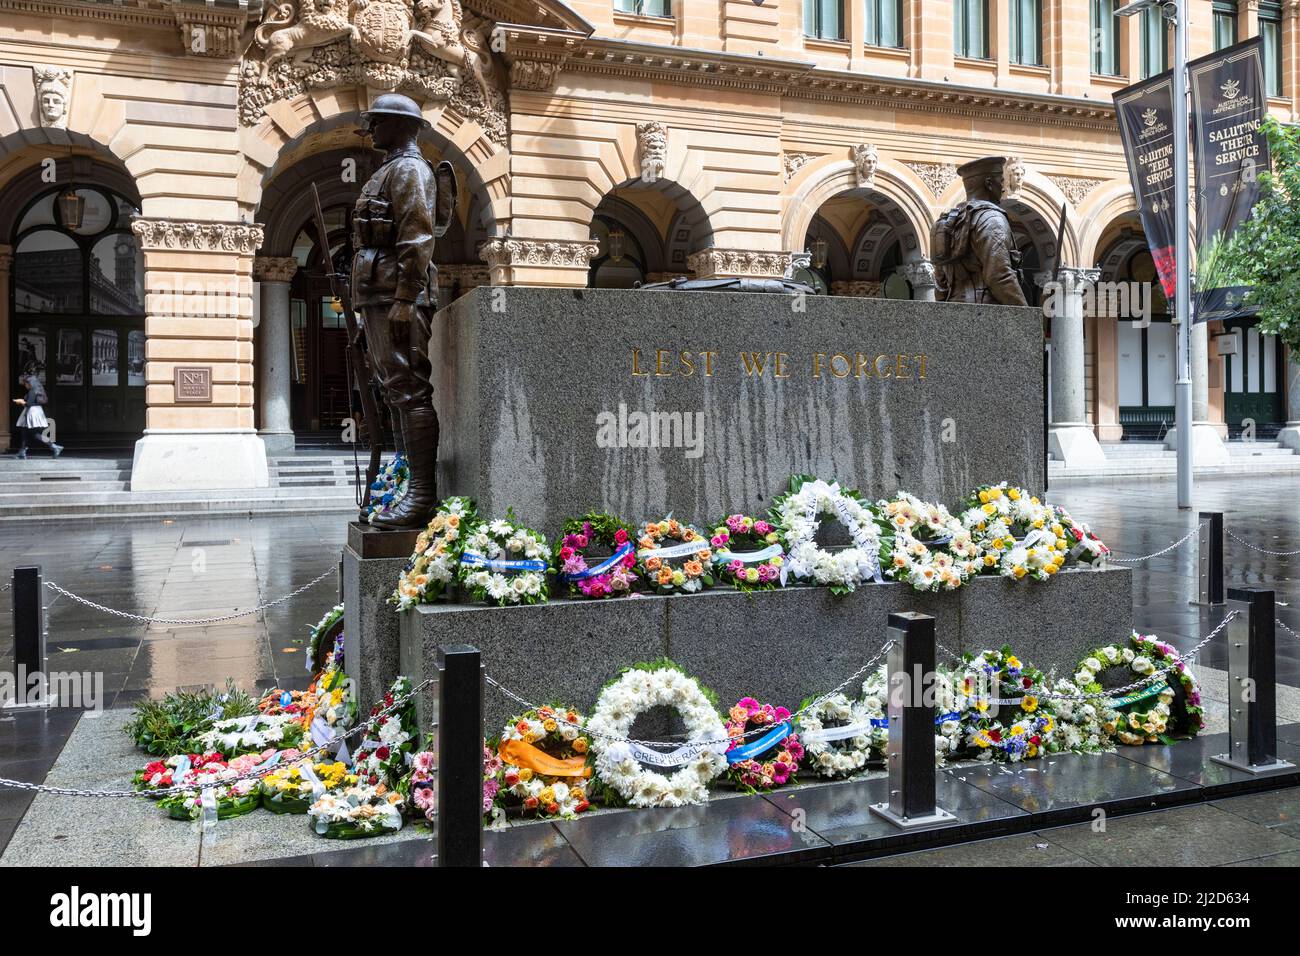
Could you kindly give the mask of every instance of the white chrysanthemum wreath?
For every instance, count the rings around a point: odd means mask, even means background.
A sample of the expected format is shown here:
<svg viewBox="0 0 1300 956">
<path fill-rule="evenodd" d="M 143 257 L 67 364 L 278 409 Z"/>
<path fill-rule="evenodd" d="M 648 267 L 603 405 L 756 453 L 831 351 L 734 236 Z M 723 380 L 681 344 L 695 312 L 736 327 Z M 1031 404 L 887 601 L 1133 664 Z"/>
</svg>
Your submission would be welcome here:
<svg viewBox="0 0 1300 956">
<path fill-rule="evenodd" d="M 705 803 L 708 798 L 708 784 L 728 768 L 724 754 L 729 744 L 727 732 L 714 702 L 695 680 L 668 661 L 633 666 L 603 689 L 585 728 L 591 738 L 597 776 L 634 807 L 672 807 Z M 674 708 L 680 715 L 686 730 L 686 743 L 670 753 L 655 751 L 626 739 L 638 715 L 659 705 Z M 680 768 L 669 775 L 658 768 Z"/>
<path fill-rule="evenodd" d="M 507 520 L 498 519 L 475 527 L 466 539 L 458 571 L 458 579 L 474 600 L 495 603 L 499 605 L 544 603 L 548 598 L 547 574 L 552 553 L 545 538 L 539 533 L 518 524 L 512 510 L 508 509 Z"/>
<path fill-rule="evenodd" d="M 782 568 L 782 584 L 786 575 L 829 587 L 836 595 L 852 592 L 858 585 L 871 580 L 882 581 L 880 559 L 880 532 L 871 508 L 864 504 L 856 491 L 843 489 L 836 483 L 802 475 L 791 478 L 789 492 L 775 500 L 771 515 L 784 541 L 788 558 Z M 816 536 L 822 517 L 834 518 L 842 523 L 851 536 L 852 547 L 830 552 L 816 544 Z"/>
<path fill-rule="evenodd" d="M 843 693 L 833 695 L 802 711 L 799 717 L 799 737 L 805 748 L 809 765 L 824 778 L 846 777 L 864 768 L 871 754 L 874 735 L 879 746 L 886 738 L 877 734 L 874 724 L 879 722 L 881 715 L 877 713 L 873 719 L 873 709 L 861 702 L 850 701 Z"/>
</svg>

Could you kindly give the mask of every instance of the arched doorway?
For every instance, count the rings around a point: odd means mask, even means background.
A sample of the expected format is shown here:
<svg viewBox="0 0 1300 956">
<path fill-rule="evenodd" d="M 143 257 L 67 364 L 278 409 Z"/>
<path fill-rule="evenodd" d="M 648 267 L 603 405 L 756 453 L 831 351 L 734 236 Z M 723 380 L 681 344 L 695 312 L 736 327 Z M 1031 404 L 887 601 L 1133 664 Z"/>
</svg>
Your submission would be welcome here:
<svg viewBox="0 0 1300 956">
<path fill-rule="evenodd" d="M 44 183 L 40 167 L 18 176 L 5 188 L 0 205 L 0 229 L 13 250 L 8 295 L 9 381 L 31 364 L 42 376 L 51 403 L 46 408 L 60 442 L 84 445 L 96 443 L 118 444 L 137 438 L 145 425 L 145 302 L 143 257 L 130 225 L 140 208 L 129 178 L 82 155 L 56 167 L 55 184 Z"/>
<path fill-rule="evenodd" d="M 594 212 L 590 227 L 590 236 L 599 247 L 589 267 L 588 286 L 598 288 L 631 288 L 691 274 L 689 255 L 708 246 L 713 236 L 706 215 L 695 197 L 675 183 L 661 179 L 653 183 L 633 182 L 616 188 L 604 196 Z"/>
<path fill-rule="evenodd" d="M 882 298 L 911 299 L 914 290 L 907 277 L 905 264 L 916 249 L 915 237 L 904 215 L 890 200 L 863 190 L 855 190 L 831 197 L 819 207 L 806 233 L 803 247 L 809 258 L 809 266 L 796 270 L 796 278 L 801 278 L 819 291 L 835 295 Z"/>
</svg>

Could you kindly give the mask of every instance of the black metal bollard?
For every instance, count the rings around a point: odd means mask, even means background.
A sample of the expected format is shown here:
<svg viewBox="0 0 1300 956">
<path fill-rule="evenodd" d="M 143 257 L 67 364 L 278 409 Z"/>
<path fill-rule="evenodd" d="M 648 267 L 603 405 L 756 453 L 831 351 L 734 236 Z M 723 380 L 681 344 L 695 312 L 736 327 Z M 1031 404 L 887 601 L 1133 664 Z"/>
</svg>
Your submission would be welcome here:
<svg viewBox="0 0 1300 956">
<path fill-rule="evenodd" d="M 1237 617 L 1228 625 L 1229 661 L 1229 748 L 1228 753 L 1210 757 L 1213 761 L 1251 774 L 1293 768 L 1293 764 L 1276 758 L 1276 740 L 1275 598 L 1274 591 L 1256 587 L 1230 588 L 1227 595 L 1229 611 L 1237 611 Z"/>
<path fill-rule="evenodd" d="M 478 867 L 482 865 L 483 739 L 484 704 L 482 663 L 479 649 L 465 645 L 449 645 L 438 650 L 437 774 L 437 850 L 439 866 Z"/>
<path fill-rule="evenodd" d="M 1203 526 L 1198 537 L 1198 599 L 1195 604 L 1210 606 L 1222 606 L 1224 602 L 1224 543 L 1223 512 L 1199 512 L 1199 518 Z"/>
<path fill-rule="evenodd" d="M 935 672 L 935 620 L 931 616 L 914 612 L 889 614 L 888 633 L 894 644 L 887 655 L 889 732 L 887 750 L 889 802 L 870 806 L 871 812 L 904 829 L 951 825 L 958 822 L 955 816 L 936 805 L 935 714 L 933 695 L 926 693 L 925 682 L 933 680 Z"/>
<path fill-rule="evenodd" d="M 26 566 L 13 569 L 12 587 L 13 597 L 12 607 L 14 642 L 14 668 L 18 683 L 15 688 L 16 698 L 12 704 L 26 706 L 43 706 L 48 704 L 45 672 L 47 655 L 43 599 L 43 583 L 40 566 Z"/>
</svg>

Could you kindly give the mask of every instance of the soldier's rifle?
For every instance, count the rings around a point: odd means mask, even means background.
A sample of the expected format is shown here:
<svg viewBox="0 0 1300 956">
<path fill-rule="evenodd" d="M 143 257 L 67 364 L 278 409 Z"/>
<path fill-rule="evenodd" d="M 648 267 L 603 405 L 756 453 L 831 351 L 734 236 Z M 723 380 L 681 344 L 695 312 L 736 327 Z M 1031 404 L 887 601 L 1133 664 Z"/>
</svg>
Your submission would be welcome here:
<svg viewBox="0 0 1300 956">
<path fill-rule="evenodd" d="M 373 376 L 369 366 L 360 326 L 353 307 L 347 277 L 336 273 L 328 238 L 328 232 L 316 184 L 312 182 L 311 187 L 318 242 L 324 257 L 332 295 L 340 302 L 346 326 L 349 359 L 360 398 L 370 442 L 370 457 L 366 472 L 364 487 L 358 489 L 358 505 L 363 506 L 379 473 L 382 445 L 382 425 L 372 385 Z M 354 474 L 360 478 L 354 455 Z M 351 394 L 347 403 L 351 408 Z"/>
</svg>

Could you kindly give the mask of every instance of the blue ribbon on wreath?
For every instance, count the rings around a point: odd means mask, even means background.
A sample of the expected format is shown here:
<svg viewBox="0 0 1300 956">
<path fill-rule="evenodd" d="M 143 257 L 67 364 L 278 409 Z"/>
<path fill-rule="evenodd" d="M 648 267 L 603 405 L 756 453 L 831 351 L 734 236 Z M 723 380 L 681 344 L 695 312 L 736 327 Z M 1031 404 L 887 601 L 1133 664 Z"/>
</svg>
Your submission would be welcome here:
<svg viewBox="0 0 1300 956">
<path fill-rule="evenodd" d="M 951 713 L 940 715 L 934 719 L 936 726 L 950 720 L 960 720 L 961 714 L 957 712 L 951 712 Z M 889 717 L 869 719 L 871 726 L 878 728 L 887 728 L 889 725 Z"/>
<path fill-rule="evenodd" d="M 727 751 L 725 756 L 729 765 L 751 759 L 757 755 L 765 752 L 786 739 L 793 733 L 793 725 L 787 721 L 778 725 L 766 734 L 755 741 Z"/>
<path fill-rule="evenodd" d="M 462 554 L 461 563 L 473 567 L 480 567 L 495 571 L 520 572 L 532 571 L 543 572 L 549 567 L 546 562 L 539 560 L 520 560 L 490 559 L 478 553 L 466 551 Z"/>
<path fill-rule="evenodd" d="M 561 573 L 560 580 L 567 582 L 583 580 L 604 574 L 615 566 L 628 554 L 634 550 L 634 545 L 629 541 L 623 545 L 611 556 L 596 566 L 571 574 Z"/>
</svg>

